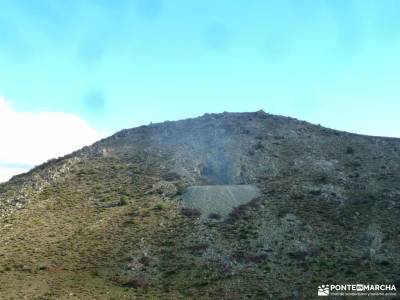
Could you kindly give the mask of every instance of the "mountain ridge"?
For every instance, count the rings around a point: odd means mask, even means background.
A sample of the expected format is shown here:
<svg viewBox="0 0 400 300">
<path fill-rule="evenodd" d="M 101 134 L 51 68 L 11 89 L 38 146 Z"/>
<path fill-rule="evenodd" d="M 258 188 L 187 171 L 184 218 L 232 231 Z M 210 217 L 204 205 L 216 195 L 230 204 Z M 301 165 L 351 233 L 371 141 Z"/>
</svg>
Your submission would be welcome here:
<svg viewBox="0 0 400 300">
<path fill-rule="evenodd" d="M 400 140 L 400 137 L 381 136 L 375 135 L 363 134 L 340 130 L 323 126 L 288 116 L 277 115 L 266 113 L 262 110 L 259 110 L 255 112 L 234 112 L 212 113 L 206 113 L 201 116 L 170 121 L 168 120 L 163 121 L 154 123 L 152 122 L 147 125 L 142 125 L 135 127 L 130 128 L 122 129 L 114 133 L 107 137 L 101 139 L 97 141 L 90 145 L 85 146 L 77 150 L 63 156 L 56 158 L 52 158 L 45 162 L 34 167 L 30 170 L 24 173 L 18 174 L 13 176 L 9 181 L 14 177 L 18 177 L 26 175 L 49 164 L 56 162 L 60 160 L 68 158 L 100 143 L 109 139 L 115 138 L 115 136 L 119 136 L 136 129 L 153 126 L 161 126 L 165 124 L 199 119 L 210 116 L 216 116 L 226 114 L 234 115 L 253 114 L 263 114 L 277 118 L 281 118 L 287 120 L 304 123 L 313 126 L 317 126 L 325 130 L 329 130 L 337 132 L 339 134 L 344 134 L 368 138 L 374 139 L 395 140 Z M 7 182 L 2 182 L 0 184 L 4 184 Z"/>
</svg>

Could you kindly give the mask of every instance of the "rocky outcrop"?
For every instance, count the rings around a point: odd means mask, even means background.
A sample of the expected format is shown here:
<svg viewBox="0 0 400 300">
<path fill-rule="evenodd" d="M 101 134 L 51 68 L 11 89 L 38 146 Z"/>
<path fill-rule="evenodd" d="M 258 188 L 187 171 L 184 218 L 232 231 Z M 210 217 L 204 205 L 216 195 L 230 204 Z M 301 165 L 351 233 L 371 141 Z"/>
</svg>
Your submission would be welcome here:
<svg viewBox="0 0 400 300">
<path fill-rule="evenodd" d="M 23 209 L 38 197 L 43 190 L 59 181 L 63 181 L 68 175 L 70 168 L 81 159 L 77 157 L 70 157 L 46 168 L 40 167 L 34 169 L 26 174 L 15 176 L 6 184 L 3 184 L 2 192 L 0 192 L 0 218 L 8 216 L 17 210 Z"/>
</svg>

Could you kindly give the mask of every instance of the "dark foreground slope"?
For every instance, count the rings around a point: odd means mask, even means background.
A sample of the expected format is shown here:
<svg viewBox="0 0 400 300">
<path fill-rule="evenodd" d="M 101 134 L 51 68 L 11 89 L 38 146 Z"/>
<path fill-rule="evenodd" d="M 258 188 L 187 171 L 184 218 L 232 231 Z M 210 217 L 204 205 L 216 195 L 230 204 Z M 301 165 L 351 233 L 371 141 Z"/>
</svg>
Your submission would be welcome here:
<svg viewBox="0 0 400 300">
<path fill-rule="evenodd" d="M 296 120 L 258 112 L 252 113 L 206 115 L 195 119 L 151 125 L 123 131 L 63 158 L 49 162 L 0 186 L 0 299 L 118 299 L 314 299 L 319 284 L 380 283 L 400 284 L 400 140 L 396 139 L 362 136 L 336 131 Z M 189 186 L 258 185 L 259 196 L 247 203 L 233 209 L 227 218 L 214 214 L 201 217 L 196 209 L 182 207 L 182 195 Z"/>
</svg>

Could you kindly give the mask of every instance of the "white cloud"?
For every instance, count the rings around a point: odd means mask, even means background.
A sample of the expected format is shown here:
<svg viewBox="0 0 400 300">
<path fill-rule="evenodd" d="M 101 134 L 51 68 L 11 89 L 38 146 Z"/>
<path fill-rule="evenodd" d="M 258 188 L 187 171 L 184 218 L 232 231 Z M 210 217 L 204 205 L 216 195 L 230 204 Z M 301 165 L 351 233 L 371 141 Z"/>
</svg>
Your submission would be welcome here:
<svg viewBox="0 0 400 300">
<path fill-rule="evenodd" d="M 29 170 L 26 168 L 15 168 L 1 167 L 0 165 L 0 183 L 8 180 L 13 176 L 17 174 L 20 174 L 25 172 Z"/>
<path fill-rule="evenodd" d="M 89 145 L 103 137 L 104 135 L 89 126 L 86 122 L 75 115 L 59 112 L 41 112 L 37 113 L 27 112 L 19 112 L 12 109 L 9 102 L 0 96 L 0 182 L 7 180 L 13 175 L 27 171 L 29 165 L 32 166 L 40 164 L 50 159 L 65 155 L 86 145 Z"/>
</svg>

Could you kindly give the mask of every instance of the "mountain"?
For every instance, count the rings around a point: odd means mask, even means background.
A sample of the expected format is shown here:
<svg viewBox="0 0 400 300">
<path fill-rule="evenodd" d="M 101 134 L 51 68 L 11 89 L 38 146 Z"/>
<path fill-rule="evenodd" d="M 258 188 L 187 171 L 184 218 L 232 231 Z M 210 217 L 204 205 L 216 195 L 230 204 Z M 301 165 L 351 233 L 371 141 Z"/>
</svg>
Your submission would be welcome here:
<svg viewBox="0 0 400 300">
<path fill-rule="evenodd" d="M 383 283 L 400 285 L 400 139 L 364 136 L 333 130 L 290 118 L 260 112 L 208 114 L 201 117 L 174 122 L 167 122 L 125 130 L 64 157 L 50 161 L 0 186 L 0 299 L 313 299 L 320 284 Z"/>
</svg>

